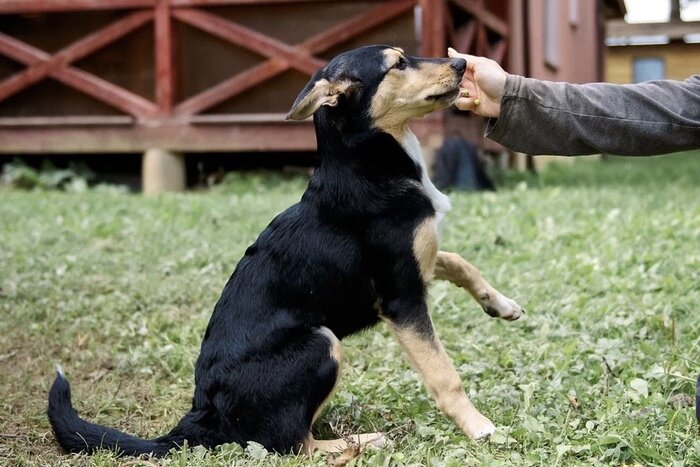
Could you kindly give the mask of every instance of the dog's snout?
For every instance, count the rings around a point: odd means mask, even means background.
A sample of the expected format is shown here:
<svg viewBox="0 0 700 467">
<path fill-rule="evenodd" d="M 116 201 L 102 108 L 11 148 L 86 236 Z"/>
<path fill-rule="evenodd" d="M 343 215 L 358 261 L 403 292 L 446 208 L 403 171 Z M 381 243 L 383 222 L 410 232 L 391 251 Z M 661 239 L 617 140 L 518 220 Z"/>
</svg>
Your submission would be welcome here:
<svg viewBox="0 0 700 467">
<path fill-rule="evenodd" d="M 454 70 L 461 74 L 463 74 L 466 69 L 467 63 L 465 59 L 461 58 L 457 58 L 452 61 L 451 66 Z"/>
</svg>

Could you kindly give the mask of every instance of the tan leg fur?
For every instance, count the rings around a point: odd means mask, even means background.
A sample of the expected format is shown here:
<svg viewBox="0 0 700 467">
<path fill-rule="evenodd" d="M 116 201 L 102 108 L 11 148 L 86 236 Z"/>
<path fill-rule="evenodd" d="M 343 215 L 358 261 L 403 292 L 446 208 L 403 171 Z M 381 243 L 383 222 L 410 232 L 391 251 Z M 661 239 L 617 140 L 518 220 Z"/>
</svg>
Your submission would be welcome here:
<svg viewBox="0 0 700 467">
<path fill-rule="evenodd" d="M 449 281 L 458 286 L 466 289 L 490 316 L 502 318 L 508 320 L 517 320 L 524 310 L 514 301 L 505 296 L 488 283 L 482 276 L 479 270 L 459 255 L 454 253 L 439 251 L 436 258 L 434 273 L 436 279 Z"/>
<path fill-rule="evenodd" d="M 434 335 L 430 338 L 425 337 L 411 329 L 408 329 L 389 323 L 391 329 L 414 367 L 420 375 L 440 410 L 455 421 L 462 431 L 472 438 L 477 439 L 494 434 L 495 428 L 492 422 L 481 414 L 473 405 L 465 393 L 462 382 L 447 355 L 438 338 Z"/>
<path fill-rule="evenodd" d="M 300 454 L 311 455 L 314 451 L 319 450 L 331 453 L 339 453 L 344 451 L 348 446 L 348 440 L 360 445 L 361 449 L 363 445 L 370 444 L 379 448 L 386 442 L 383 433 L 354 434 L 349 436 L 345 439 L 325 440 L 315 440 L 310 432 L 307 438 L 302 445 L 300 449 Z M 343 354 L 340 340 L 335 335 L 329 328 L 322 326 L 316 331 L 330 340 L 330 356 L 341 366 L 343 359 Z M 340 368 L 338 378 L 332 390 L 317 410 L 312 420 L 312 426 L 322 412 L 328 402 L 332 397 L 337 387 L 340 376 Z"/>
<path fill-rule="evenodd" d="M 320 450 L 329 453 L 340 453 L 346 450 L 349 442 L 359 445 L 360 450 L 367 445 L 378 447 L 382 447 L 386 443 L 386 439 L 382 433 L 367 433 L 363 434 L 355 434 L 343 439 L 327 440 L 316 440 L 310 435 L 301 448 L 301 454 L 310 455 L 317 450 Z"/>
</svg>

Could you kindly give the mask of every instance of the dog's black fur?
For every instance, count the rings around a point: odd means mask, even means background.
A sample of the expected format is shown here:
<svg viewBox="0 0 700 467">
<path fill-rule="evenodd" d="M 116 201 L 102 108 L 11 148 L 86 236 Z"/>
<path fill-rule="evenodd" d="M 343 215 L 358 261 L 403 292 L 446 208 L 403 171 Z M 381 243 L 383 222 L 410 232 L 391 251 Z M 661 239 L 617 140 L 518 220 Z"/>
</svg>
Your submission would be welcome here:
<svg viewBox="0 0 700 467">
<path fill-rule="evenodd" d="M 340 364 L 332 355 L 334 338 L 321 327 L 327 327 L 340 339 L 376 324 L 382 318 L 425 334 L 433 333 L 424 297 L 426 288 L 413 252 L 414 232 L 421 222 L 435 214 L 435 209 L 421 184 L 421 169 L 396 138 L 376 127 L 368 112 L 377 89 L 387 73 L 384 46 L 369 46 L 339 55 L 313 77 L 294 105 L 302 103 L 319 80 L 345 83 L 345 88 L 329 98 L 338 99 L 313 110 L 319 157 L 318 167 L 300 201 L 276 217 L 248 249 L 225 286 L 207 328 L 195 372 L 195 390 L 191 409 L 169 434 L 152 440 L 144 440 L 82 420 L 72 407 L 69 384 L 60 372 L 50 389 L 48 415 L 59 443 L 66 451 L 88 453 L 104 447 L 128 456 L 150 453 L 159 457 L 184 443 L 213 447 L 223 443 L 256 441 L 274 452 L 296 452 L 309 434 L 315 415 L 336 384 Z M 434 59 L 436 63 L 452 65 L 457 83 L 464 70 L 464 60 Z M 405 57 L 399 67 L 413 67 L 430 60 Z M 459 91 L 433 98 L 446 107 Z"/>
</svg>

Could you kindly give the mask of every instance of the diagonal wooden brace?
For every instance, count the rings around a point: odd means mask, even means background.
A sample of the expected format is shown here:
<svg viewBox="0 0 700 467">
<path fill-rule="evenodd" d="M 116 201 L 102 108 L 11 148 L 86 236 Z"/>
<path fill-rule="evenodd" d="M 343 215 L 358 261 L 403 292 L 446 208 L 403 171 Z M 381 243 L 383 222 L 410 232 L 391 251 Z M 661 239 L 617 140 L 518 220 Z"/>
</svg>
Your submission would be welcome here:
<svg viewBox="0 0 700 467">
<path fill-rule="evenodd" d="M 415 7 L 416 0 L 396 0 L 378 6 L 368 11 L 333 26 L 309 38 L 296 46 L 290 46 L 246 28 L 248 32 L 253 34 L 257 41 L 250 43 L 241 40 L 241 36 L 235 36 L 232 30 L 226 29 L 227 33 L 216 36 L 272 58 L 250 69 L 233 76 L 225 81 L 182 102 L 175 108 L 175 113 L 180 116 L 193 115 L 249 89 L 282 73 L 292 67 L 311 75 L 327 63 L 311 56 L 329 49 L 381 24 Z M 195 27 L 207 26 L 199 15 L 192 15 L 192 10 L 187 9 L 183 20 L 182 10 L 174 10 L 173 16 Z M 228 26 L 243 27 L 221 19 Z M 204 30 L 213 34 L 211 29 Z"/>
<path fill-rule="evenodd" d="M 133 13 L 102 28 L 80 39 L 52 55 L 7 35 L 0 33 L 0 53 L 14 60 L 27 65 L 26 69 L 7 78 L 0 83 L 0 100 L 5 99 L 48 77 L 53 78 L 86 94 L 136 116 L 151 116 L 157 111 L 157 107 L 146 99 L 87 72 L 71 67 L 70 64 L 81 59 L 110 44 L 142 26 L 153 18 L 153 13 L 148 10 Z"/>
</svg>

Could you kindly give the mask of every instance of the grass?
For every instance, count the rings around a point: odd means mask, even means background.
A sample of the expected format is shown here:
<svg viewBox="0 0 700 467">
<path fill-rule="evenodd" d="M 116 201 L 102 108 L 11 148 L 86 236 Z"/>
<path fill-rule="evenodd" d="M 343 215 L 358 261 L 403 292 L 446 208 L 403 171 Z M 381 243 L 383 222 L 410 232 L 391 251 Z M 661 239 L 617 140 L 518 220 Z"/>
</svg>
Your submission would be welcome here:
<svg viewBox="0 0 700 467">
<path fill-rule="evenodd" d="M 394 445 L 380 451 L 368 451 L 355 461 L 359 465 L 515 465 L 700 465 L 700 440 L 692 408 L 671 407 L 669 397 L 693 393 L 700 362 L 700 153 L 645 159 L 614 159 L 603 163 L 584 161 L 547 170 L 540 178 L 518 175 L 502 180 L 504 188 L 494 194 L 451 193 L 454 208 L 447 219 L 443 248 L 461 253 L 478 266 L 495 286 L 521 303 L 529 312 L 520 322 L 504 322 L 487 317 L 464 292 L 442 282 L 431 287 L 430 299 L 435 325 L 475 404 L 496 423 L 498 430 L 489 442 L 470 442 L 437 409 L 384 326 L 343 341 L 347 362 L 339 389 L 316 429 L 327 437 L 361 431 L 386 431 Z M 95 456 L 67 455 L 58 449 L 45 416 L 46 397 L 55 362 L 61 362 L 71 380 L 76 407 L 86 418 L 149 438 L 166 433 L 186 410 L 192 394 L 194 362 L 211 309 L 239 257 L 275 214 L 299 199 L 305 180 L 239 175 L 213 192 L 170 195 L 151 198 L 103 191 L 81 194 L 0 190 L 0 465 L 137 465 L 198 466 L 327 464 L 322 453 L 311 459 L 271 455 L 258 447 L 225 446 L 217 451 L 183 450 L 162 461 L 118 459 L 106 452 Z"/>
</svg>

